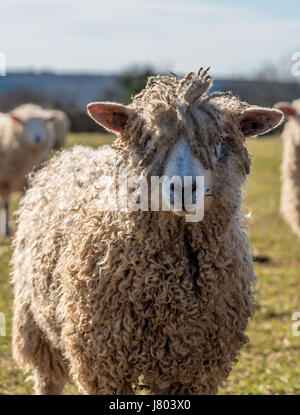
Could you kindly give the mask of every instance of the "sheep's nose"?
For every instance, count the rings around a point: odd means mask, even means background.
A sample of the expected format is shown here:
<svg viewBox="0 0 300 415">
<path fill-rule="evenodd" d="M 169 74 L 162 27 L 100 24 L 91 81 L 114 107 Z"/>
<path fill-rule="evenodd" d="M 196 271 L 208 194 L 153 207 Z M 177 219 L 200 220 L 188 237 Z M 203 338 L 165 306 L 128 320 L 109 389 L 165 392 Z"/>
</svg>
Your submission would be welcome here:
<svg viewBox="0 0 300 415">
<path fill-rule="evenodd" d="M 192 203 L 196 203 L 196 194 L 197 186 L 196 181 L 192 181 L 192 187 L 188 186 L 186 188 L 182 182 L 182 184 L 181 189 L 175 189 L 175 187 L 174 183 L 171 183 L 170 188 L 170 201 L 171 205 L 175 205 L 176 200 L 177 202 L 178 204 L 179 200 L 177 201 L 176 194 L 177 191 L 181 191 L 181 196 L 182 210 L 185 210 L 185 198 L 192 201 Z"/>
</svg>

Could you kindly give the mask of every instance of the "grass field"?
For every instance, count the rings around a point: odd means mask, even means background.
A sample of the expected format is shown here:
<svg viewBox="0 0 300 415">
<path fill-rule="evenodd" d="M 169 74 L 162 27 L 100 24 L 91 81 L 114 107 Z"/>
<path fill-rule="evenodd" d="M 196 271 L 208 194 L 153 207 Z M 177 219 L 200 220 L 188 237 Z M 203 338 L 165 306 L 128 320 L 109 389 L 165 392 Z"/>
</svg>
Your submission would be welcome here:
<svg viewBox="0 0 300 415">
<path fill-rule="evenodd" d="M 249 235 L 255 256 L 266 257 L 266 262 L 256 263 L 256 271 L 259 278 L 257 288 L 257 311 L 249 329 L 250 342 L 242 351 L 239 361 L 233 370 L 226 387 L 221 390 L 220 394 L 300 394 L 300 336 L 292 336 L 292 314 L 300 310 L 300 243 L 280 217 L 279 212 L 279 202 L 280 188 L 279 167 L 281 158 L 282 146 L 278 136 L 272 138 L 249 140 L 248 147 L 253 159 L 253 170 L 245 189 L 246 197 L 244 205 L 244 213 L 253 213 L 247 220 Z M 32 393 L 32 382 L 25 382 L 25 377 L 17 368 L 11 359 L 10 340 L 11 307 L 12 297 L 9 282 L 9 263 L 11 252 L 9 239 L 0 241 L 0 312 L 5 313 L 7 321 L 7 337 L 0 337 L 0 394 L 25 394 Z M 79 143 L 95 146 L 108 143 L 110 139 L 108 135 L 82 134 L 74 134 L 69 136 L 68 145 Z M 76 388 L 68 387 L 66 393 L 76 393 Z"/>
</svg>

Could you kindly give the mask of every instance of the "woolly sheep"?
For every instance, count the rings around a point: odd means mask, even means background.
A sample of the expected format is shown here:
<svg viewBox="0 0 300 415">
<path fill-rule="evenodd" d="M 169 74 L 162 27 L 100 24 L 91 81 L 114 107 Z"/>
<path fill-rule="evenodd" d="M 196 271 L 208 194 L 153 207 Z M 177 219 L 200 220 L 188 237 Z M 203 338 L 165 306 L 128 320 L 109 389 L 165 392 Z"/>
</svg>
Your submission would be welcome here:
<svg viewBox="0 0 300 415">
<path fill-rule="evenodd" d="M 14 242 L 13 269 L 14 300 L 13 337 L 13 357 L 23 369 L 33 371 L 36 394 L 61 393 L 66 382 L 74 382 L 85 394 L 128 394 L 147 387 L 152 393 L 175 394 L 214 394 L 227 378 L 241 348 L 248 340 L 245 331 L 254 311 L 253 289 L 256 279 L 241 210 L 241 188 L 250 170 L 250 160 L 243 137 L 261 134 L 276 126 L 283 119 L 280 111 L 250 106 L 227 94 L 208 92 L 213 80 L 201 69 L 196 76 L 192 72 L 183 78 L 163 76 L 150 77 L 146 87 L 128 106 L 112 103 L 91 103 L 87 111 L 99 124 L 118 134 L 113 149 L 107 146 L 95 150 L 79 146 L 55 156 L 51 163 L 34 177 L 18 212 L 18 228 Z M 188 222 L 185 204 L 180 211 L 145 211 L 129 209 L 113 209 L 114 185 L 124 170 L 129 174 L 147 179 L 175 173 L 179 176 L 204 176 L 205 194 L 197 203 L 205 206 L 204 219 L 198 222 Z M 177 190 L 170 187 L 177 198 Z"/>
<path fill-rule="evenodd" d="M 63 148 L 65 144 L 66 138 L 70 131 L 70 121 L 68 117 L 63 111 L 57 110 L 50 110 L 50 112 L 54 118 L 54 122 L 55 136 L 53 148 L 55 150 L 59 150 Z"/>
<path fill-rule="evenodd" d="M 9 231 L 8 222 L 8 210 L 10 194 L 15 191 L 23 190 L 26 176 L 34 167 L 39 165 L 43 161 L 47 159 L 54 141 L 54 132 L 52 124 L 50 120 L 52 116 L 40 109 L 27 107 L 22 110 L 14 111 L 8 114 L 0 114 L 0 222 L 0 235 L 7 235 Z"/>
<path fill-rule="evenodd" d="M 283 155 L 281 167 L 281 191 L 280 210 L 282 215 L 293 231 L 300 238 L 300 98 L 291 103 L 285 102 L 276 103 L 275 108 L 279 109 L 289 118 L 287 123 L 285 125 L 282 133 L 283 145 Z"/>
<path fill-rule="evenodd" d="M 59 110 L 49 109 L 48 112 L 50 117 L 53 117 L 53 122 L 55 133 L 53 148 L 55 150 L 59 150 L 63 148 L 65 144 L 66 137 L 70 131 L 70 121 L 68 117 L 64 112 Z M 31 109 L 32 111 L 36 110 L 38 111 L 42 108 L 38 105 L 31 103 L 27 103 L 19 106 L 15 108 L 14 112 L 23 111 L 26 109 Z"/>
</svg>

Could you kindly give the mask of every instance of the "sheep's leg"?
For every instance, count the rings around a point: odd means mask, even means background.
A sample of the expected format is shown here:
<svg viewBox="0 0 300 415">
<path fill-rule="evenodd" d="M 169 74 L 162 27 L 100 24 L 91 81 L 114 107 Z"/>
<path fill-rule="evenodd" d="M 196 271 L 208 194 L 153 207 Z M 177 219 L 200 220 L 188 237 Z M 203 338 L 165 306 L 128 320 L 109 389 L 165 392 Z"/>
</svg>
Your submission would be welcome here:
<svg viewBox="0 0 300 415">
<path fill-rule="evenodd" d="M 217 393 L 217 387 L 210 387 L 207 383 L 203 384 L 198 384 L 196 377 L 193 383 L 187 384 L 181 384 L 180 382 L 169 385 L 169 387 L 165 389 L 160 389 L 154 386 L 151 387 L 152 394 L 159 395 L 209 395 Z"/>
<path fill-rule="evenodd" d="M 82 348 L 78 354 L 76 361 L 71 358 L 69 359 L 70 365 L 69 369 L 71 378 L 80 391 L 86 395 L 134 395 L 135 393 L 129 379 L 127 379 L 118 365 L 117 361 L 113 362 L 109 358 L 105 361 L 101 361 L 91 354 L 90 353 L 86 354 L 86 349 Z M 74 350 L 78 350 L 77 345 L 75 346 L 73 342 L 72 345 L 67 345 L 67 349 L 71 349 L 74 353 Z M 94 366 L 89 365 L 91 361 L 95 362 Z M 68 354 L 68 350 L 67 350 L 66 354 Z"/>
<path fill-rule="evenodd" d="M 33 370 L 34 385 L 36 394 L 58 394 L 62 393 L 65 384 L 68 379 L 66 368 L 62 358 L 61 354 L 50 345 L 41 331 L 36 324 L 32 314 L 28 306 L 20 307 L 16 306 L 14 312 L 13 329 L 12 333 L 13 341 L 13 356 L 17 363 L 23 368 L 28 371 Z"/>
<path fill-rule="evenodd" d="M 135 395 L 135 393 L 132 386 L 128 383 L 125 383 L 120 392 L 121 395 Z"/>
<path fill-rule="evenodd" d="M 8 236 L 10 233 L 9 222 L 8 203 L 7 201 L 3 203 L 2 204 L 0 200 L 0 236 Z"/>
<path fill-rule="evenodd" d="M 34 381 L 34 386 L 35 394 L 38 395 L 60 395 L 63 391 L 65 384 L 64 378 L 58 379 L 55 381 L 47 374 L 45 375 L 42 370 L 39 369 L 34 371 L 33 379 Z"/>
<path fill-rule="evenodd" d="M 84 379 L 84 383 L 75 381 L 75 383 L 82 392 L 87 395 L 135 395 L 133 388 L 128 382 L 123 382 L 118 379 L 118 377 L 121 374 L 116 373 L 116 379 L 115 383 L 109 375 L 106 379 L 102 372 L 97 381 L 92 376 L 89 380 L 87 377 Z M 78 378 L 78 374 L 75 374 L 75 378 Z"/>
</svg>

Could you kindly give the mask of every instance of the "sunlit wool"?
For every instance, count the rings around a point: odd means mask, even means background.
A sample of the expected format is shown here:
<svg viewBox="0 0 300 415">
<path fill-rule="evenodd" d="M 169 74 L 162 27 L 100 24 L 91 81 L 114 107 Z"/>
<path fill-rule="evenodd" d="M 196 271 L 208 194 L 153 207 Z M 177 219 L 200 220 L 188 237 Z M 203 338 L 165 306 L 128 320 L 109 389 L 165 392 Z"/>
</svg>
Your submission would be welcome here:
<svg viewBox="0 0 300 415">
<path fill-rule="evenodd" d="M 65 383 L 72 380 L 86 394 L 127 394 L 140 387 L 148 388 L 153 393 L 184 394 L 213 394 L 227 378 L 242 346 L 248 341 L 245 331 L 254 311 L 253 289 L 256 281 L 249 245 L 243 224 L 241 187 L 250 169 L 250 160 L 239 123 L 239 117 L 248 105 L 227 94 L 208 94 L 211 80 L 201 71 L 194 79 L 190 73 L 183 79 L 172 77 L 151 77 L 146 87 L 128 107 L 131 115 L 115 143 L 116 150 L 106 147 L 96 150 L 78 147 L 54 157 L 49 165 L 32 178 L 31 187 L 22 202 L 18 215 L 18 228 L 14 243 L 13 270 L 14 295 L 13 344 L 14 358 L 23 369 L 33 370 L 36 393 L 60 393 Z M 116 177 L 117 167 L 126 166 L 131 172 L 149 177 L 153 174 L 160 175 L 169 152 L 183 133 L 194 151 L 206 166 L 211 166 L 215 179 L 213 200 L 201 223 L 186 223 L 184 219 L 169 212 L 119 212 L 101 211 L 99 204 L 108 205 L 111 199 L 111 189 L 100 177 L 106 175 Z M 220 142 L 222 146 L 222 155 L 216 164 L 212 164 L 212 156 Z"/>
</svg>

